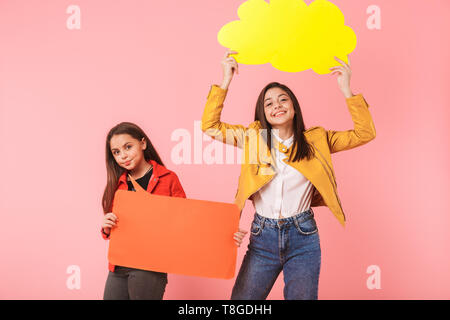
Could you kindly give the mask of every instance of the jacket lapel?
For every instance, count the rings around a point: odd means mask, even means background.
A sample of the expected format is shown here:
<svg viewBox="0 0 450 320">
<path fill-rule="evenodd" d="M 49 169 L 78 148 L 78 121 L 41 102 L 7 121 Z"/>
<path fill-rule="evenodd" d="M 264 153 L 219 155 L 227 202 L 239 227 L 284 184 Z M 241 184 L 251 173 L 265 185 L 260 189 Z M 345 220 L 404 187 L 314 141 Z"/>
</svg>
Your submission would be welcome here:
<svg viewBox="0 0 450 320">
<path fill-rule="evenodd" d="M 275 147 L 281 152 L 285 154 L 288 157 L 282 161 L 291 166 L 300 172 L 304 176 L 316 187 L 320 184 L 318 182 L 320 178 L 320 166 L 318 166 L 316 156 L 309 160 L 305 159 L 299 161 L 289 161 L 289 157 L 293 151 L 295 153 L 296 149 L 293 149 L 293 145 L 288 148 L 280 142 L 275 141 Z"/>
<path fill-rule="evenodd" d="M 147 191 L 151 193 L 152 193 L 158 182 L 161 176 L 163 176 L 171 172 L 166 168 L 165 167 L 160 165 L 156 162 L 152 160 L 149 160 L 148 163 L 152 164 L 153 168 L 152 176 L 151 176 L 147 187 Z M 128 189 L 127 178 L 127 171 L 125 170 L 119 179 L 119 184 L 118 188 L 121 189 Z"/>
</svg>

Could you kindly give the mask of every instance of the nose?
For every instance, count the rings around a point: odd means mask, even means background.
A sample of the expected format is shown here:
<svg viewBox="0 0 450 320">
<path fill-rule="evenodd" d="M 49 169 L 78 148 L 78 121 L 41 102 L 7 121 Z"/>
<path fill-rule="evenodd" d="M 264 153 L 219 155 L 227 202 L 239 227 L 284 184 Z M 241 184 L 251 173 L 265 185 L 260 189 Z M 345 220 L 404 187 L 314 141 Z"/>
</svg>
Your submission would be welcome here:
<svg viewBox="0 0 450 320">
<path fill-rule="evenodd" d="M 274 105 L 272 114 L 273 113 L 277 111 L 277 110 L 281 108 L 281 104 L 277 103 L 275 104 Z"/>
</svg>

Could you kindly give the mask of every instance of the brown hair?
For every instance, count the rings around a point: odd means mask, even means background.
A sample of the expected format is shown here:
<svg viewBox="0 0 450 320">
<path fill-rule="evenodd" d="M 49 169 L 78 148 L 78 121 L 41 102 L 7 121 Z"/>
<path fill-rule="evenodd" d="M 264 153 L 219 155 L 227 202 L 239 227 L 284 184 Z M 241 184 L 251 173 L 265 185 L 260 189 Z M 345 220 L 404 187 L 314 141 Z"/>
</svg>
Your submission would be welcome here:
<svg viewBox="0 0 450 320">
<path fill-rule="evenodd" d="M 253 119 L 260 121 L 262 128 L 267 130 L 267 145 L 269 150 L 271 150 L 272 139 L 271 138 L 271 133 L 272 127 L 266 118 L 264 111 L 264 98 L 267 91 L 272 88 L 276 87 L 280 88 L 286 92 L 292 100 L 295 113 L 293 120 L 294 142 L 293 140 L 292 150 L 296 150 L 294 157 L 292 151 L 288 160 L 291 161 L 298 161 L 305 158 L 312 159 L 314 151 L 304 136 L 305 126 L 299 103 L 293 92 L 286 86 L 277 82 L 271 82 L 263 88 L 257 100 L 255 110 L 255 118 Z"/>
<path fill-rule="evenodd" d="M 118 182 L 120 177 L 126 169 L 123 168 L 118 165 L 111 151 L 110 142 L 111 138 L 115 135 L 124 134 L 128 134 L 138 140 L 142 140 L 143 137 L 147 143 L 146 148 L 143 152 L 146 161 L 153 160 L 159 164 L 164 166 L 163 163 L 148 137 L 140 127 L 135 124 L 128 122 L 122 122 L 111 129 L 107 135 L 106 142 L 106 157 L 107 181 L 102 200 L 102 204 L 104 213 L 107 213 L 111 211 L 113 198 L 118 186 Z"/>
</svg>

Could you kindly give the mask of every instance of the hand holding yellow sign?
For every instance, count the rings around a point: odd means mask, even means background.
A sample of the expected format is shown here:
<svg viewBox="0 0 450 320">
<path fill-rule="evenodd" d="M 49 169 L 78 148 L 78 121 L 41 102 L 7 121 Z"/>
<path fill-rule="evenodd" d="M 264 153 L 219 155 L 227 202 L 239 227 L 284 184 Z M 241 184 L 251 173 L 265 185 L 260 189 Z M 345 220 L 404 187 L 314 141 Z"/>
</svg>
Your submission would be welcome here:
<svg viewBox="0 0 450 320">
<path fill-rule="evenodd" d="M 330 68 L 339 65 L 333 56 L 335 56 L 348 63 L 347 55 L 351 53 L 356 47 L 356 36 L 352 29 L 345 25 L 343 14 L 336 5 L 326 0 L 315 0 L 309 6 L 302 0 L 273 0 L 269 3 L 263 0 L 248 0 L 241 5 L 238 10 L 239 20 L 231 22 L 222 27 L 218 34 L 218 41 L 222 45 L 238 52 L 234 57 L 238 63 L 247 64 L 261 64 L 270 63 L 278 70 L 289 72 L 298 72 L 310 69 L 319 74 L 325 74 L 330 72 Z"/>
</svg>

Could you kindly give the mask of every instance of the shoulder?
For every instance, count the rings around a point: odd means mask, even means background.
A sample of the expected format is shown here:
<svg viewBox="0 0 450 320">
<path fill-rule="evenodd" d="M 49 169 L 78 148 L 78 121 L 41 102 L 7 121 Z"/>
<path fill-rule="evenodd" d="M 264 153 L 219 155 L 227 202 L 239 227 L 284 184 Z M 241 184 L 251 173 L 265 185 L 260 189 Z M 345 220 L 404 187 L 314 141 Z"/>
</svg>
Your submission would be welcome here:
<svg viewBox="0 0 450 320">
<path fill-rule="evenodd" d="M 159 165 L 158 166 L 158 173 L 157 175 L 160 180 L 162 180 L 166 181 L 170 183 L 179 183 L 179 179 L 177 174 L 173 171 L 163 166 Z"/>
<path fill-rule="evenodd" d="M 175 197 L 179 197 L 186 198 L 186 195 L 181 184 L 180 180 L 175 172 L 166 168 L 165 169 L 165 173 L 158 179 L 160 180 L 157 186 L 157 193 L 158 193 Z"/>
<path fill-rule="evenodd" d="M 174 171 L 170 170 L 168 170 L 168 173 L 166 175 L 168 178 L 169 179 L 174 182 L 179 182 L 179 180 L 178 176 Z"/>
<path fill-rule="evenodd" d="M 262 127 L 259 120 L 257 120 L 249 124 L 248 128 L 251 129 L 260 129 Z"/>
<path fill-rule="evenodd" d="M 321 126 L 313 126 L 315 127 L 311 127 L 304 131 L 304 135 L 308 142 L 316 142 L 325 141 L 327 138 L 327 133 L 326 129 Z"/>
<path fill-rule="evenodd" d="M 304 133 L 307 135 L 321 134 L 327 131 L 322 127 L 320 126 L 314 126 L 305 130 Z"/>
</svg>

